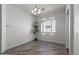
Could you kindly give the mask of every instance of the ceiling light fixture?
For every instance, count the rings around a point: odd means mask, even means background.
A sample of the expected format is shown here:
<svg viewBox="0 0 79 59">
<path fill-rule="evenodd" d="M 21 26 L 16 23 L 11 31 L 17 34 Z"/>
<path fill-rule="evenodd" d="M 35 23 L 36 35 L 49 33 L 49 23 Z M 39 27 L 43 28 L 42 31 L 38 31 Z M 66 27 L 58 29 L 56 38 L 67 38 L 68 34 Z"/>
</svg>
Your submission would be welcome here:
<svg viewBox="0 0 79 59">
<path fill-rule="evenodd" d="M 41 9 L 36 6 L 38 5 L 35 5 L 31 12 L 33 13 L 31 14 L 38 15 L 41 13 Z"/>
</svg>

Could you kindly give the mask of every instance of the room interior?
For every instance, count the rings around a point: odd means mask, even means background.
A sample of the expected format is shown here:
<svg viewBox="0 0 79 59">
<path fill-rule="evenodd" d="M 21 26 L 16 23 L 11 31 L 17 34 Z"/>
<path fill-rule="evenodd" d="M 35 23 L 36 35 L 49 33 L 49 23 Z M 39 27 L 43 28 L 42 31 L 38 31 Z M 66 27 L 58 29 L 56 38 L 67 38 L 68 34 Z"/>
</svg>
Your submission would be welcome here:
<svg viewBox="0 0 79 59">
<path fill-rule="evenodd" d="M 2 40 L 0 41 L 1 43 L 0 50 L 2 54 L 9 55 L 65 55 L 72 54 L 73 52 L 73 42 L 72 44 L 73 40 L 72 41 L 73 37 L 73 26 L 72 23 L 74 22 L 70 20 L 72 19 L 73 21 L 73 9 L 73 5 L 59 4 L 2 4 L 0 8 L 0 12 L 2 13 L 2 18 L 1 23 L 2 21 L 1 25 L 2 24 L 1 28 L 2 28 L 0 32 L 3 34 L 1 34 L 2 36 Z"/>
<path fill-rule="evenodd" d="M 4 40 L 2 40 L 3 41 L 3 46 L 2 47 L 3 50 L 1 51 L 4 52 L 4 54 L 14 53 L 13 54 L 55 54 L 58 53 L 58 50 L 60 50 L 61 52 L 59 54 L 66 54 L 66 50 L 65 50 L 65 10 L 66 10 L 66 5 L 65 4 L 56 4 L 54 5 L 54 4 L 45 4 L 43 5 L 43 4 L 36 4 L 36 5 L 33 5 L 33 4 L 19 4 L 17 5 L 17 4 L 13 4 L 12 6 L 11 4 L 2 5 L 2 19 L 3 19 L 3 25 L 2 26 L 3 26 L 3 31 L 4 33 L 3 33 L 3 38 Z M 34 22 L 38 22 L 38 29 L 39 29 L 38 33 L 36 35 L 32 33 L 32 26 Z M 34 14 L 32 10 L 33 10 L 33 8 L 39 8 L 41 10 L 41 12 L 37 14 Z M 57 46 L 58 48 L 57 52 L 55 53 L 55 52 L 52 52 L 52 49 L 54 44 L 55 46 L 54 48 Z M 40 53 L 43 52 L 42 50 L 44 50 L 39 48 L 40 46 L 43 46 L 44 49 L 47 49 L 45 50 L 46 51 L 46 53 L 45 52 L 44 53 Z M 24 52 L 21 53 L 21 52 L 19 53 L 19 52 L 17 52 L 17 51 L 20 51 L 18 49 L 23 49 Z M 46 30 L 45 28 L 45 26 L 49 26 L 49 29 Z M 33 51 L 35 50 L 35 52 L 31 52 L 30 51 L 28 52 L 28 50 L 32 49 Z M 32 41 L 34 41 L 35 40 L 35 42 L 38 42 L 38 43 L 36 43 L 36 45 L 35 45 L 35 43 L 32 43 Z M 36 49 L 32 49 L 32 47 L 36 48 Z M 35 40 L 35 36 L 37 37 L 36 40 Z M 45 25 L 46 24 L 46 22 L 49 24 Z M 51 25 L 52 25 L 52 28 L 50 28 Z M 48 45 L 48 44 L 51 43 L 51 45 Z M 35 47 L 34 46 L 32 46 L 33 44 L 35 45 Z M 47 44 L 45 42 L 49 42 L 49 43 L 47 43 Z M 24 49 L 22 47 L 25 46 Z M 41 45 L 44 44 L 45 46 Z M 27 44 L 29 47 L 26 46 Z M 57 49 L 57 48 L 56 49 L 54 49 L 54 51 Z M 38 49 L 41 51 L 39 52 Z M 15 53 L 12 52 L 16 51 Z M 36 45 L 39 45 L 36 47 Z M 18 47 L 18 46 L 21 46 L 21 47 Z M 5 25 L 7 26 L 5 27 Z M 25 47 L 27 47 L 26 49 Z M 9 50 L 8 52 L 7 50 Z M 48 53 L 47 51 L 49 51 Z M 23 45 L 23 46 L 20 45 Z M 24 51 L 27 51 L 27 52 Z M 47 21 L 45 22 L 45 21 Z M 43 41 L 41 42 L 41 41 Z M 45 46 L 47 46 L 45 47 Z M 49 48 L 51 48 L 49 49 Z M 43 25 L 44 24 L 44 25 Z M 30 43 L 30 44 L 29 44 Z M 24 45 L 25 44 L 25 45 Z M 45 44 L 46 44 L 46 45 Z M 58 45 L 59 45 L 59 46 Z M 51 46 L 51 47 L 50 47 Z M 18 47 L 18 48 L 17 47 Z M 13 50 L 12 50 L 13 49 Z M 22 51 L 22 50 L 21 50 Z M 37 51 L 36 50 L 37 50 Z M 5 51 L 5 52 L 4 51 Z M 62 51 L 63 51 L 63 52 Z M 16 52 L 17 52 L 17 53 Z M 28 53 L 27 52 L 28 52 Z"/>
</svg>

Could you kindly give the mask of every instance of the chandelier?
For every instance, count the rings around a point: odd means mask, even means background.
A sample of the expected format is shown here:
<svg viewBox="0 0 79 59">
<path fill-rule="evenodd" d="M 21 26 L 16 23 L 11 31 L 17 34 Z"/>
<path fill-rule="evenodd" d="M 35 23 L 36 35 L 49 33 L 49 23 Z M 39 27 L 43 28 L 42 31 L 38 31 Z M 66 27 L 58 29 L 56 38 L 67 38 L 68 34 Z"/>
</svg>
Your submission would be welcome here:
<svg viewBox="0 0 79 59">
<path fill-rule="evenodd" d="M 33 13 L 31 14 L 38 15 L 39 15 L 41 11 L 41 9 L 36 6 L 38 5 L 35 5 L 31 12 Z"/>
</svg>

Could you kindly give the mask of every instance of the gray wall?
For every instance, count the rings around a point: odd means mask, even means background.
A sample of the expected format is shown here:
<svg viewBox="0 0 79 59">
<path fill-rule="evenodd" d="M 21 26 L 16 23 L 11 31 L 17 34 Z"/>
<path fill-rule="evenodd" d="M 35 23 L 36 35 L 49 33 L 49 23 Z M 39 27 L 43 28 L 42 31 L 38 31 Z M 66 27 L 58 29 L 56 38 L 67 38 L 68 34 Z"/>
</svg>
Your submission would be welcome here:
<svg viewBox="0 0 79 59">
<path fill-rule="evenodd" d="M 2 16 L 1 18 L 2 14 L 1 12 L 2 12 L 1 8 L 2 10 L 1 5 L 0 3 L 0 55 L 1 53 L 1 45 L 2 33 Z"/>
<path fill-rule="evenodd" d="M 73 46 L 74 42 L 73 44 L 74 40 L 74 8 L 72 4 L 70 6 L 70 19 L 69 17 L 70 21 L 70 28 L 69 31 L 70 33 L 69 37 L 70 35 L 69 43 L 70 49 L 69 53 L 72 54 L 73 54 Z"/>
<path fill-rule="evenodd" d="M 59 9 L 52 10 L 46 13 L 41 14 L 39 18 L 38 16 L 39 20 L 39 26 L 41 22 L 40 20 L 43 18 L 53 17 L 53 15 L 56 19 L 56 33 L 54 35 L 50 35 L 48 34 L 42 35 L 40 31 L 38 36 L 40 41 L 41 40 L 47 41 L 51 42 L 55 42 L 58 43 L 65 44 L 65 7 L 61 7 L 63 8 L 57 8 Z M 40 28 L 39 27 L 39 29 L 40 29 Z"/>
</svg>

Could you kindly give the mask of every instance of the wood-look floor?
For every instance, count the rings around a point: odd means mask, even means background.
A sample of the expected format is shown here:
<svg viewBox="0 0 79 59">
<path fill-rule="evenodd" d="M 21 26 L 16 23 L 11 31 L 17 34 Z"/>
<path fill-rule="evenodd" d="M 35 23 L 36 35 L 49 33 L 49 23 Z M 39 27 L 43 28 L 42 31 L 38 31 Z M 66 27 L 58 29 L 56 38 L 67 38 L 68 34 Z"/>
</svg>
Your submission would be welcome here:
<svg viewBox="0 0 79 59">
<path fill-rule="evenodd" d="M 66 55 L 65 45 L 61 44 L 54 43 L 42 41 L 33 41 L 31 42 L 27 44 L 28 43 L 18 46 L 18 47 L 7 50 L 4 54 L 11 55 Z"/>
</svg>

